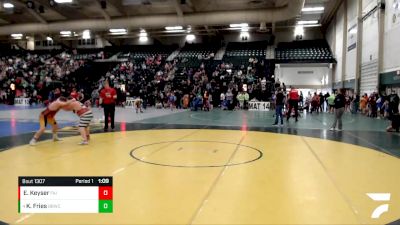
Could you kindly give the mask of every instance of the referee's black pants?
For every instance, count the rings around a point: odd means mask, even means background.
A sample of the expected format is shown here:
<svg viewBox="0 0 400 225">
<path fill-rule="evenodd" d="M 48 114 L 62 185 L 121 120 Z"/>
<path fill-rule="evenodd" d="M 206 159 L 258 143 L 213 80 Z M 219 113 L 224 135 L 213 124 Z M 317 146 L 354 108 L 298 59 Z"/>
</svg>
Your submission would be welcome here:
<svg viewBox="0 0 400 225">
<path fill-rule="evenodd" d="M 295 118 L 297 122 L 298 118 L 298 100 L 295 100 L 289 99 L 289 108 L 287 118 L 287 120 L 288 122 L 291 116 L 292 109 L 294 108 L 295 114 Z"/>
<path fill-rule="evenodd" d="M 115 104 L 103 104 L 105 120 L 105 125 L 104 129 L 106 130 L 108 129 L 109 117 L 111 118 L 111 129 L 114 129 L 114 124 L 115 108 Z"/>
</svg>

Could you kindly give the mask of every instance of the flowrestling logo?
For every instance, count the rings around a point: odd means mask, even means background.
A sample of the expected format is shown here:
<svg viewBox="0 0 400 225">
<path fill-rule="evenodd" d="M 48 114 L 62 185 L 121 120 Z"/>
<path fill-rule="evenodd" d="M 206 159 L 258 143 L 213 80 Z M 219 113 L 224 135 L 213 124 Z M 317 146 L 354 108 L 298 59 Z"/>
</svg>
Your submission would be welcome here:
<svg viewBox="0 0 400 225">
<path fill-rule="evenodd" d="M 373 200 L 375 201 L 382 202 L 386 202 L 390 201 L 391 197 L 391 194 L 389 193 L 367 193 L 367 196 Z M 379 219 L 382 214 L 389 211 L 389 204 L 381 204 L 372 212 L 371 217 L 371 218 L 375 219 Z"/>
</svg>

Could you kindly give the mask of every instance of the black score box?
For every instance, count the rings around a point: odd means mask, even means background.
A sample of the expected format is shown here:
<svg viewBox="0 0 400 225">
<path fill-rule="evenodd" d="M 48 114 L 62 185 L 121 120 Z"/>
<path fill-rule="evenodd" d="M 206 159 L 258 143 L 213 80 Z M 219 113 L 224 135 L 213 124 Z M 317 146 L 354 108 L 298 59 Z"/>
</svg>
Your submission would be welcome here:
<svg viewBox="0 0 400 225">
<path fill-rule="evenodd" d="M 18 212 L 21 213 L 113 213 L 113 194 L 112 177 L 18 177 Z"/>
</svg>

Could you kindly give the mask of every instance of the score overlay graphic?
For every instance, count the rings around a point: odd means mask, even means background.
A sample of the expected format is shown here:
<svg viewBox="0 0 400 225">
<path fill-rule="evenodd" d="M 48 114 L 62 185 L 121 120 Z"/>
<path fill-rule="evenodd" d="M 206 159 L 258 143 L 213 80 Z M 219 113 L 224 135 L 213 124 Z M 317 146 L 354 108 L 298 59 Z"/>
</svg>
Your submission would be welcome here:
<svg viewBox="0 0 400 225">
<path fill-rule="evenodd" d="M 18 177 L 18 213 L 113 213 L 113 181 L 112 177 Z"/>
</svg>

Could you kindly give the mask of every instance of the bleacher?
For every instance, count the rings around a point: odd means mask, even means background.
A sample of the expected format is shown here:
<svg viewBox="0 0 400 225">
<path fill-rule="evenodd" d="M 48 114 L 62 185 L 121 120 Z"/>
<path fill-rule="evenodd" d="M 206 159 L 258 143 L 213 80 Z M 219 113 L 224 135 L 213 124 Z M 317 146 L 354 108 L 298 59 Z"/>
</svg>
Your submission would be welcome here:
<svg viewBox="0 0 400 225">
<path fill-rule="evenodd" d="M 220 47 L 220 46 L 216 45 L 206 44 L 186 44 L 181 50 L 177 57 L 176 57 L 179 61 L 178 66 L 181 67 L 186 67 L 190 68 L 199 67 L 204 60 L 212 60 L 216 53 Z"/>
<path fill-rule="evenodd" d="M 118 57 L 120 59 L 142 60 L 147 58 L 156 56 L 161 55 L 163 59 L 165 59 L 178 47 L 171 45 L 173 46 L 157 45 L 138 45 L 136 46 L 128 46 L 124 47 Z"/>
<path fill-rule="evenodd" d="M 47 58 L 51 56 L 54 56 L 62 52 L 63 51 L 62 49 L 48 50 L 33 50 L 35 51 L 20 49 L 18 50 L 14 49 L 4 48 L 0 48 L 0 57 L 28 57 L 33 55 L 42 56 L 47 56 L 44 58 Z"/>
<path fill-rule="evenodd" d="M 277 63 L 334 63 L 335 60 L 329 46 L 325 40 L 313 40 L 311 41 L 303 41 L 285 42 L 279 43 L 275 53 L 276 54 L 275 58 L 277 61 Z"/>
<path fill-rule="evenodd" d="M 262 41 L 258 42 L 246 42 L 248 43 L 232 42 L 227 45 L 227 47 L 226 52 L 223 59 L 224 62 L 232 63 L 235 67 L 245 66 L 249 63 L 249 59 L 251 58 L 259 60 L 267 58 L 266 57 L 266 51 L 268 44 L 269 43 L 265 41 Z"/>
<path fill-rule="evenodd" d="M 75 60 L 89 60 L 104 59 L 108 57 L 104 50 L 105 49 L 93 49 L 89 48 L 91 49 L 75 49 L 71 51 L 71 57 Z"/>
</svg>

